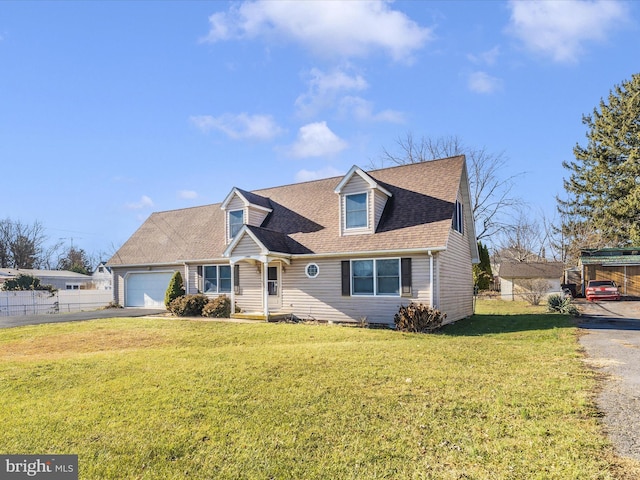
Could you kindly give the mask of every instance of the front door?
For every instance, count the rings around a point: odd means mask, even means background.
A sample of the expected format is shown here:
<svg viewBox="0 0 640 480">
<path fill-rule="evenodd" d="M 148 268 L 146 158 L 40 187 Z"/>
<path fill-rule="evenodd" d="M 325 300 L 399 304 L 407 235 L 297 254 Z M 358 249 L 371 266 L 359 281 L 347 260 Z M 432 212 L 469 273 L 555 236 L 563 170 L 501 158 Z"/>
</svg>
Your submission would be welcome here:
<svg viewBox="0 0 640 480">
<path fill-rule="evenodd" d="M 268 307 L 269 311 L 278 311 L 281 307 L 281 297 L 280 274 L 280 267 L 277 263 L 275 266 L 268 266 L 268 278 L 267 282 L 268 298 Z"/>
</svg>

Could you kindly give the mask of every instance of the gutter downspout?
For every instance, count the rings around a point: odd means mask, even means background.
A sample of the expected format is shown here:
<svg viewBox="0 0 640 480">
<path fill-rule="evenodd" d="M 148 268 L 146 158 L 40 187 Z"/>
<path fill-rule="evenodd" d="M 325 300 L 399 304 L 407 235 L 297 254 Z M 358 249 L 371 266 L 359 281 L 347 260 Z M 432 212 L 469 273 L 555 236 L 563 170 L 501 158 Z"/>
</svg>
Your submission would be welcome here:
<svg viewBox="0 0 640 480">
<path fill-rule="evenodd" d="M 436 308 L 434 296 L 435 289 L 434 286 L 434 273 L 433 269 L 434 265 L 434 259 L 431 250 L 428 250 L 429 261 L 430 269 L 430 294 L 431 304 L 432 308 Z"/>
</svg>

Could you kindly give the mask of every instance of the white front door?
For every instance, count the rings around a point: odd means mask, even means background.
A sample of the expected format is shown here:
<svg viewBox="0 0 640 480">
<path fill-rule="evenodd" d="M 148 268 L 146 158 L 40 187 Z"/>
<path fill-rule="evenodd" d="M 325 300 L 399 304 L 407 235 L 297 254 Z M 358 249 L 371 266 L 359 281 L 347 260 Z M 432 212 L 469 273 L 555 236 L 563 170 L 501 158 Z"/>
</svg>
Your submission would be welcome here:
<svg viewBox="0 0 640 480">
<path fill-rule="evenodd" d="M 280 310 L 281 306 L 281 283 L 280 279 L 281 275 L 281 268 L 278 262 L 268 266 L 267 278 L 268 308 L 271 312 Z"/>
</svg>

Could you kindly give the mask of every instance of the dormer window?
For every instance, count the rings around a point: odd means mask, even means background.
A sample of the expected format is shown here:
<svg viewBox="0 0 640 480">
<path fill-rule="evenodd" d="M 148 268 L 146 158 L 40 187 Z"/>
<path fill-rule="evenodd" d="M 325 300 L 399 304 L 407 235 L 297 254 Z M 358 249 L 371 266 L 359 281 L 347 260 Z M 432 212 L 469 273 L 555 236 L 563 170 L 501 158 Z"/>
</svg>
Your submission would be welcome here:
<svg viewBox="0 0 640 480">
<path fill-rule="evenodd" d="M 272 211 L 270 200 L 254 193 L 245 191 L 234 187 L 222 203 L 221 208 L 225 213 L 226 217 L 226 238 L 228 244 L 237 236 L 244 225 L 259 227 Z"/>
<path fill-rule="evenodd" d="M 229 218 L 229 234 L 230 238 L 235 237 L 242 227 L 244 223 L 244 210 L 233 210 L 228 212 Z"/>
<path fill-rule="evenodd" d="M 340 235 L 374 234 L 381 220 L 386 204 L 392 193 L 360 168 L 354 165 L 335 188 L 334 192 L 339 195 L 339 215 Z"/>
<path fill-rule="evenodd" d="M 368 226 L 367 203 L 367 193 L 346 195 L 345 202 L 345 210 L 346 218 L 345 225 L 346 229 L 357 228 L 365 228 Z"/>
</svg>

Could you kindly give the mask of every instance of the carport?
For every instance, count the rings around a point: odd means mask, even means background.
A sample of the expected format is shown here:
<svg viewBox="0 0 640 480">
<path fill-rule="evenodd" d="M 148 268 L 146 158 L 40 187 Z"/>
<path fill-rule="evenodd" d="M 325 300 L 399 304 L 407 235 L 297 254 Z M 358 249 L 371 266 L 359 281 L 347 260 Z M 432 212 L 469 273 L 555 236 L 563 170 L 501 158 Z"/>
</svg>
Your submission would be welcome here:
<svg viewBox="0 0 640 480">
<path fill-rule="evenodd" d="M 640 247 L 629 247 L 627 248 L 613 248 L 582 250 L 579 262 L 581 268 L 583 285 L 582 290 L 584 294 L 584 286 L 591 280 L 614 280 L 618 285 L 623 295 L 640 297 Z"/>
</svg>

